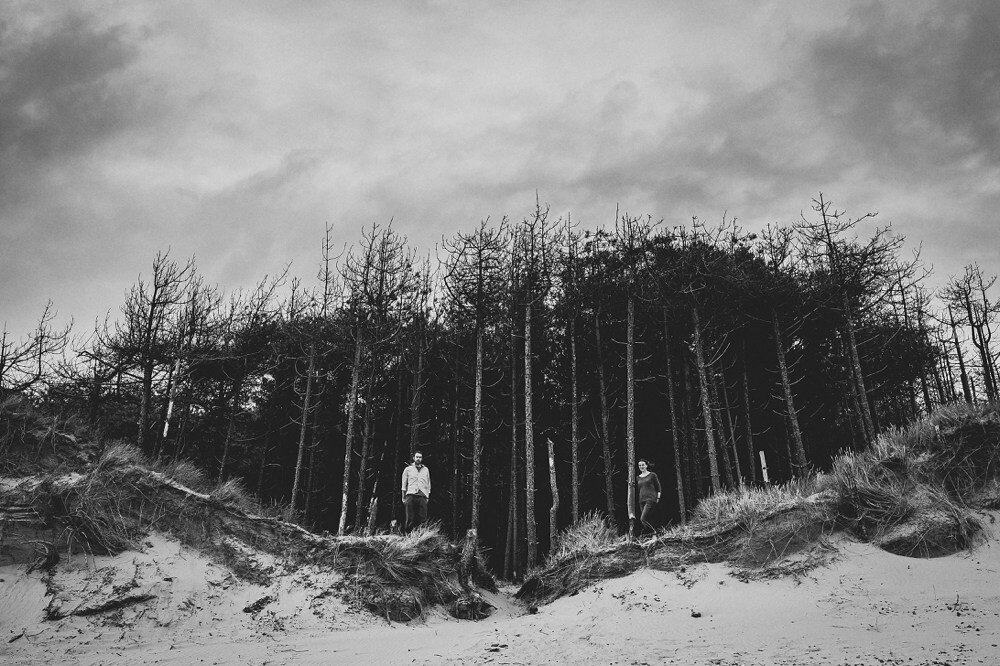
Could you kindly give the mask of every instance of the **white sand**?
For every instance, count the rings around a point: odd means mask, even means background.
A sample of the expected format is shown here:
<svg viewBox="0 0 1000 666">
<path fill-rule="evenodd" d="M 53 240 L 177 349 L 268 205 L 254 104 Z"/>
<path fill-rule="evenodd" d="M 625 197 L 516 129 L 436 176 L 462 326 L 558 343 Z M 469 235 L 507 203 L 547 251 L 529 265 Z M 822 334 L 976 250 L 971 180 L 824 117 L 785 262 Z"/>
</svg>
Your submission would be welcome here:
<svg viewBox="0 0 1000 666">
<path fill-rule="evenodd" d="M 491 599 L 499 608 L 492 618 L 480 622 L 458 621 L 438 613 L 424 622 L 400 625 L 350 611 L 334 598 L 313 599 L 323 587 L 316 572 L 281 582 L 269 590 L 236 582 L 221 568 L 168 541 L 158 538 L 147 552 L 137 556 L 139 587 L 151 586 L 158 599 L 115 614 L 42 621 L 45 585 L 11 566 L 1 570 L 0 657 L 17 663 L 328 664 L 494 663 L 499 664 L 571 663 L 585 664 L 1000 664 L 1000 542 L 993 538 L 973 552 L 927 560 L 899 557 L 864 544 L 840 542 L 841 558 L 801 580 L 739 582 L 722 565 L 698 565 L 678 574 L 645 570 L 597 585 L 528 614 L 501 594 Z M 267 592 L 278 599 L 253 617 L 241 609 Z M 23 631 L 24 635 L 13 643 L 5 642 Z M 168 571 L 174 581 L 159 581 Z"/>
</svg>

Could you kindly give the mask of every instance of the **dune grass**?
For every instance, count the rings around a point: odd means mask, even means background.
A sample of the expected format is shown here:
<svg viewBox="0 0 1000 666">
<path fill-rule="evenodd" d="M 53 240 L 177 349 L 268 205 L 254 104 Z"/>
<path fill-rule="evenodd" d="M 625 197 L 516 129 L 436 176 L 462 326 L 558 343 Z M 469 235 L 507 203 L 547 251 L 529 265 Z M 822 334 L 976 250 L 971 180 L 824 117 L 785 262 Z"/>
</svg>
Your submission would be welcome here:
<svg viewBox="0 0 1000 666">
<path fill-rule="evenodd" d="M 1000 508 L 1000 410 L 994 405 L 973 406 L 961 404 L 945 406 L 905 427 L 885 432 L 872 447 L 860 452 L 844 452 L 834 460 L 831 470 L 776 486 L 728 490 L 703 499 L 692 512 L 690 523 L 663 531 L 644 545 L 619 537 L 599 514 L 592 514 L 562 533 L 558 548 L 539 568 L 529 573 L 517 596 L 532 603 L 545 603 L 576 592 L 592 582 L 630 573 L 643 566 L 672 569 L 696 562 L 726 562 L 742 577 L 767 576 L 801 573 L 828 560 L 833 550 L 827 537 L 839 531 L 899 555 L 924 557 L 944 555 L 975 546 L 984 528 L 976 510 Z"/>
<path fill-rule="evenodd" d="M 344 589 L 352 600 L 371 611 L 390 620 L 407 621 L 423 616 L 429 606 L 444 605 L 453 616 L 463 619 L 479 619 L 488 615 L 492 610 L 473 587 L 465 582 L 466 577 L 463 571 L 461 548 L 444 535 L 436 523 L 424 524 L 405 535 L 387 534 L 360 537 L 348 536 L 331 540 L 331 548 L 317 555 L 319 560 L 349 574 L 344 580 Z M 475 586 L 497 592 L 496 584 L 491 575 L 479 566 L 477 560 L 472 572 L 468 572 Z"/>
<path fill-rule="evenodd" d="M 334 536 L 316 534 L 274 517 L 283 513 L 283 507 L 262 507 L 236 478 L 212 484 L 197 467 L 186 461 L 163 464 L 150 459 L 129 443 L 111 441 L 89 462 L 68 473 L 66 465 L 59 465 L 60 474 L 38 470 L 18 484 L 0 486 L 0 508 L 15 506 L 31 511 L 36 517 L 23 539 L 43 539 L 55 550 L 111 555 L 140 548 L 152 530 L 169 534 L 189 546 L 216 558 L 242 579 L 266 586 L 277 572 L 269 562 L 280 561 L 291 572 L 307 564 L 340 574 L 335 590 L 349 602 L 391 620 L 406 621 L 422 616 L 430 606 L 443 605 L 457 618 L 480 619 L 492 611 L 476 588 L 497 590 L 492 576 L 482 567 L 482 557 L 463 558 L 462 548 L 449 540 L 436 524 L 426 525 L 406 535 Z M 14 531 L 8 531 L 4 539 L 18 539 Z M 261 552 L 275 557 L 260 558 Z"/>
</svg>

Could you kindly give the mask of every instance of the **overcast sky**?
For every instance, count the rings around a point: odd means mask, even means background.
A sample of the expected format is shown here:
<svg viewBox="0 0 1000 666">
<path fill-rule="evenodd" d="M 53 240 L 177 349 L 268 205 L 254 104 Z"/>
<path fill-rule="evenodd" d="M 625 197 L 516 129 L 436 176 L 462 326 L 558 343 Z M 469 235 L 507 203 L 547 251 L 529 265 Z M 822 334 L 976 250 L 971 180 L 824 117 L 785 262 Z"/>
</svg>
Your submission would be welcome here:
<svg viewBox="0 0 1000 666">
<path fill-rule="evenodd" d="M 83 328 L 119 301 L 158 250 L 170 246 L 178 259 L 193 254 L 208 280 L 230 288 L 250 283 L 292 261 L 295 274 L 313 276 L 326 221 L 342 243 L 357 239 L 360 226 L 394 217 L 397 228 L 422 248 L 488 215 L 521 217 L 531 209 L 535 191 L 558 212 L 569 210 L 585 226 L 611 222 L 616 204 L 675 223 L 735 215 L 749 225 L 795 219 L 819 190 L 852 213 L 876 210 L 934 264 L 939 280 L 974 260 L 993 273 L 1000 264 L 1000 2 L 595 2 L 549 3 L 228 1 L 24 2 L 0 3 L 0 318 L 17 334 L 26 331 L 48 298 Z"/>
</svg>

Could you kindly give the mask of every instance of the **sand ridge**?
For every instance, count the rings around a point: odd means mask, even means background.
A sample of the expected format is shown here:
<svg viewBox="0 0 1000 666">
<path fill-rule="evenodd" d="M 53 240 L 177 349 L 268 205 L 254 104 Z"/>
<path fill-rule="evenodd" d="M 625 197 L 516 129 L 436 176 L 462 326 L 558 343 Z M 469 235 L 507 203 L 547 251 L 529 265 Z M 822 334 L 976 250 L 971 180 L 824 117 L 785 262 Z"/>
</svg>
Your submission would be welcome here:
<svg viewBox="0 0 1000 666">
<path fill-rule="evenodd" d="M 588 663 L 605 664 L 1000 664 L 1000 543 L 992 536 L 974 551 L 933 559 L 904 558 L 848 539 L 837 542 L 840 554 L 831 564 L 795 578 L 741 581 L 723 564 L 702 564 L 671 572 L 644 569 L 628 576 L 603 582 L 529 613 L 503 592 L 488 598 L 499 610 L 481 622 L 459 621 L 437 612 L 420 622 L 395 624 L 349 608 L 319 588 L 309 575 L 280 577 L 271 588 L 239 582 L 223 568 L 162 537 L 154 537 L 145 552 L 117 556 L 134 559 L 136 588 L 156 595 L 156 601 L 105 614 L 44 621 L 47 600 L 41 576 L 6 567 L 1 574 L 5 601 L 0 618 L 5 641 L 0 656 L 15 663 L 150 664 L 363 664 L 488 664 Z M 98 559 L 78 567 L 78 582 L 100 579 L 93 573 L 112 569 Z M 243 612 L 248 605 L 270 596 L 259 612 Z M 72 571 L 56 582 L 71 585 Z M 132 584 L 111 578 L 104 585 Z"/>
</svg>

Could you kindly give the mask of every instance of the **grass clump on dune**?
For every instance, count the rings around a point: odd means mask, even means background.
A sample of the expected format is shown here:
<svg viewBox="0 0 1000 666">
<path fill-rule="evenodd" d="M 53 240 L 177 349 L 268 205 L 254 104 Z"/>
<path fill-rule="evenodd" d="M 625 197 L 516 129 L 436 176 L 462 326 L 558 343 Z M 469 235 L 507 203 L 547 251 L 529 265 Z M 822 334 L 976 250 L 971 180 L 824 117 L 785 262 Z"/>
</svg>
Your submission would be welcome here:
<svg viewBox="0 0 1000 666">
<path fill-rule="evenodd" d="M 405 535 L 384 534 L 366 537 L 341 537 L 331 543 L 331 548 L 320 559 L 351 575 L 344 581 L 345 589 L 353 600 L 374 613 L 393 621 L 408 621 L 422 616 L 428 606 L 443 605 L 453 616 L 463 619 L 478 619 L 488 616 L 492 610 L 470 583 L 493 592 L 497 591 L 495 582 L 476 557 L 471 571 L 463 571 L 462 550 L 443 534 L 437 524 L 426 524 Z"/>
<path fill-rule="evenodd" d="M 634 543 L 626 543 L 611 526 L 603 514 L 595 512 L 589 514 L 574 525 L 561 532 L 558 539 L 559 546 L 556 552 L 548 558 L 545 564 L 529 574 L 516 596 L 528 602 L 543 603 L 560 597 L 577 593 L 592 582 L 627 575 L 640 567 L 643 561 L 641 547 Z"/>
<path fill-rule="evenodd" d="M 768 488 L 739 490 L 717 494 L 701 503 L 688 524 L 663 531 L 647 542 L 624 539 L 610 528 L 602 514 L 593 514 L 561 534 L 559 549 L 541 566 L 529 573 L 517 596 L 531 603 L 546 603 L 581 590 L 593 582 L 629 574 L 642 567 L 671 570 L 699 562 L 728 562 L 746 576 L 750 570 L 760 570 L 779 559 L 793 555 L 810 546 L 817 545 L 825 550 L 822 538 L 833 526 L 832 496 L 827 492 L 811 492 L 811 483 L 798 482 Z"/>
<path fill-rule="evenodd" d="M 984 418 L 994 426 L 1000 426 L 993 408 L 949 408 L 882 436 L 872 448 L 859 454 L 843 454 L 834 460 L 828 481 L 837 498 L 838 518 L 841 526 L 854 536 L 900 555 L 928 557 L 953 553 L 972 546 L 982 530 L 982 523 L 974 512 L 980 491 L 995 483 L 996 468 L 989 462 L 1000 444 L 1000 427 L 996 427 L 992 437 L 980 438 Z"/>
</svg>

